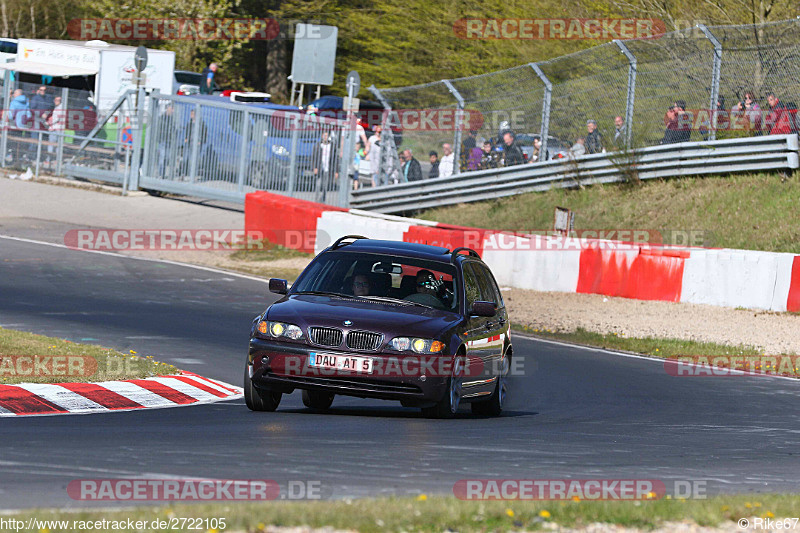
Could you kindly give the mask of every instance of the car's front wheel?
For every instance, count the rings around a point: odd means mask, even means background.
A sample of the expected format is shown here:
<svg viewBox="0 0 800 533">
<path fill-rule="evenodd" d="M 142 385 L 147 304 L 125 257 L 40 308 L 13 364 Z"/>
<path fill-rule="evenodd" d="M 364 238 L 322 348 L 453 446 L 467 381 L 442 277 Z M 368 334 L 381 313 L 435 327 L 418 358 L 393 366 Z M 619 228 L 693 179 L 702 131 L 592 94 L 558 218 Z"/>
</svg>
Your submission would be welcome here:
<svg viewBox="0 0 800 533">
<path fill-rule="evenodd" d="M 422 408 L 423 415 L 428 418 L 452 418 L 458 410 L 462 394 L 462 388 L 464 372 L 464 356 L 459 354 L 454 358 L 452 375 L 448 379 L 448 387 L 442 399 L 433 406 Z"/>
<path fill-rule="evenodd" d="M 260 389 L 253 385 L 248 366 L 246 365 L 244 377 L 244 395 L 246 404 L 249 409 L 253 411 L 264 411 L 271 412 L 276 410 L 280 403 L 282 397 L 282 393 L 270 390 Z"/>
<path fill-rule="evenodd" d="M 302 401 L 305 406 L 311 409 L 322 411 L 329 409 L 333 401 L 335 394 L 322 391 L 304 390 L 302 392 Z"/>
</svg>

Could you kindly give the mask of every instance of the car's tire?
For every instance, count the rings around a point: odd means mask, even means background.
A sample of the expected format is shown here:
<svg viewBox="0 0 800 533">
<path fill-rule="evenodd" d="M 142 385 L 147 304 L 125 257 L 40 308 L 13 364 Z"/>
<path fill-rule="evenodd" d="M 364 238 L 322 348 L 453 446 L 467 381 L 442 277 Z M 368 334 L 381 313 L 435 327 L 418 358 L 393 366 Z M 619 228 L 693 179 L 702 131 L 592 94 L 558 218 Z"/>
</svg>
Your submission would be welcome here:
<svg viewBox="0 0 800 533">
<path fill-rule="evenodd" d="M 336 394 L 323 391 L 306 390 L 302 390 L 302 401 L 305 406 L 313 410 L 324 411 L 329 409 Z"/>
<path fill-rule="evenodd" d="M 462 394 L 462 388 L 464 373 L 464 355 L 458 354 L 453 361 L 453 369 L 452 374 L 447 381 L 447 388 L 442 398 L 434 406 L 421 408 L 422 414 L 427 418 L 445 419 L 454 417 L 459 407 Z"/>
<path fill-rule="evenodd" d="M 510 353 L 503 358 L 503 365 L 497 378 L 495 389 L 490 397 L 486 400 L 478 402 L 473 402 L 471 405 L 472 413 L 477 415 L 495 417 L 500 416 L 507 399 L 508 389 L 508 381 L 507 377 L 510 364 Z"/>
<path fill-rule="evenodd" d="M 280 403 L 282 397 L 282 393 L 276 391 L 261 389 L 254 386 L 249 374 L 248 368 L 246 365 L 244 377 L 244 395 L 246 404 L 249 409 L 253 411 L 262 411 L 271 412 L 276 410 Z"/>
</svg>

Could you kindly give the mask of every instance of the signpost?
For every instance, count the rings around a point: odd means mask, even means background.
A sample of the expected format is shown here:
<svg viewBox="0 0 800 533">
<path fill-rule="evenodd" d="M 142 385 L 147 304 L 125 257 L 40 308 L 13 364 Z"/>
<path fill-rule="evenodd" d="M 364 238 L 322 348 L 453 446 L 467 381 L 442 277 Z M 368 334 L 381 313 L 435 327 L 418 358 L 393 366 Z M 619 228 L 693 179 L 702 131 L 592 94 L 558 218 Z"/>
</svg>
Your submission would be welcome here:
<svg viewBox="0 0 800 533">
<path fill-rule="evenodd" d="M 144 103 L 140 101 L 141 86 L 145 81 L 145 76 L 144 71 L 147 65 L 147 49 L 141 45 L 135 50 L 134 63 L 136 70 L 136 92 L 134 116 L 130 117 L 133 140 L 133 146 L 132 163 L 128 170 L 126 178 L 123 182 L 123 195 L 126 195 L 130 187 L 138 188 L 138 174 L 141 161 L 141 154 L 143 127 L 143 113 L 140 106 Z M 130 175 L 135 172 L 137 175 Z"/>
<path fill-rule="evenodd" d="M 350 182 L 350 176 L 351 166 L 354 160 L 355 146 L 354 140 L 356 136 L 357 126 L 357 119 L 354 115 L 358 110 L 359 101 L 355 97 L 358 93 L 360 89 L 360 77 L 357 71 L 351 71 L 347 76 L 346 81 L 347 95 L 343 107 L 346 112 L 346 123 L 342 143 L 342 159 L 340 175 L 340 192 L 339 205 L 345 207 L 349 207 L 350 189 L 352 186 Z"/>
</svg>

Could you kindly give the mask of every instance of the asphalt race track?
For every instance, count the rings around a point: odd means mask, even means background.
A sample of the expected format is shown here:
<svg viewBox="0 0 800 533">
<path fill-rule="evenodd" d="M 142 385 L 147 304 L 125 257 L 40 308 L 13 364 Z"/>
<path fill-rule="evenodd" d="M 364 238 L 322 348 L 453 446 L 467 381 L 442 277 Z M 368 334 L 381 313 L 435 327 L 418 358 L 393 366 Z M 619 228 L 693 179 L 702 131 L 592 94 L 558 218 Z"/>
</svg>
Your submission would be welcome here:
<svg viewBox="0 0 800 533">
<path fill-rule="evenodd" d="M 250 413 L 241 401 L 181 408 L 104 414 L 0 419 L 0 496 L 4 508 L 18 508 L 85 505 L 70 499 L 65 490 L 69 480 L 125 477 L 259 479 L 320 481 L 325 495 L 333 498 L 424 493 L 451 494 L 456 480 L 488 478 L 662 479 L 671 493 L 674 480 L 705 481 L 708 493 L 797 491 L 800 472 L 797 443 L 800 437 L 799 382 L 784 379 L 739 377 L 681 378 L 668 376 L 661 362 L 515 337 L 515 356 L 523 362 L 523 375 L 512 379 L 508 414 L 498 419 L 476 419 L 466 409 L 457 420 L 428 420 L 398 404 L 337 397 L 331 415 L 313 414 L 302 406 L 299 393 L 285 397 L 277 413 Z M 241 385 L 250 322 L 273 298 L 264 282 L 199 269 L 0 239 L 0 326 L 136 351 L 210 377 Z"/>
</svg>

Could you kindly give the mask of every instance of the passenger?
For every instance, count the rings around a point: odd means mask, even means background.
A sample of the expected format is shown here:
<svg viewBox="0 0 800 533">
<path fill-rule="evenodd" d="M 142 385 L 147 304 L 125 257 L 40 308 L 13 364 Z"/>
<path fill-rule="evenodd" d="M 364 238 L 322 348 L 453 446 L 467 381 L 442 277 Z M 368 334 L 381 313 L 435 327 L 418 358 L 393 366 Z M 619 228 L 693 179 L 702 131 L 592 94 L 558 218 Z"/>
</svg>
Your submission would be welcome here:
<svg viewBox="0 0 800 533">
<path fill-rule="evenodd" d="M 371 288 L 368 276 L 364 274 L 359 274 L 353 277 L 352 288 L 354 296 L 368 296 L 370 293 L 370 288 Z"/>
</svg>

